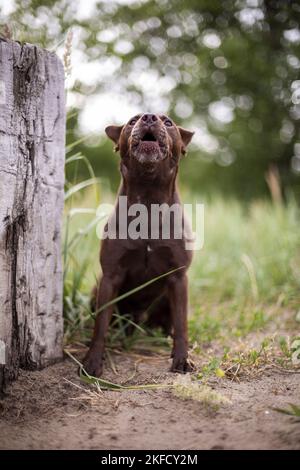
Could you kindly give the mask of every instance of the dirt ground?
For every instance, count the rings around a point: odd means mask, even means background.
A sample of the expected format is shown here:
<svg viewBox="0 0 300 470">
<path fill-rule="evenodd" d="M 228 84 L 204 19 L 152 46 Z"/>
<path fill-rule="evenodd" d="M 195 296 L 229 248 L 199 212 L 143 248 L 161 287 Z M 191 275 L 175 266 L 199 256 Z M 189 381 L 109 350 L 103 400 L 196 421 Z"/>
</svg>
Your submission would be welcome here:
<svg viewBox="0 0 300 470">
<path fill-rule="evenodd" d="M 286 407 L 288 403 L 300 403 L 300 374 L 289 373 L 274 369 L 265 371 L 263 375 L 254 379 L 235 382 L 225 378 L 215 378 L 210 381 L 211 387 L 231 401 L 216 409 L 195 400 L 179 398 L 169 389 L 129 391 L 106 391 L 92 394 L 90 387 L 82 383 L 77 376 L 77 367 L 69 358 L 42 371 L 32 372 L 21 371 L 19 380 L 10 386 L 7 397 L 0 402 L 0 449 L 198 449 L 300 449 L 300 423 L 293 418 L 273 411 L 272 407 Z M 136 356 L 132 353 L 112 356 L 117 368 L 117 375 L 107 367 L 105 377 L 119 383 L 126 381 L 137 384 L 154 383 L 172 383 L 175 375 L 168 372 L 169 360 L 166 356 Z"/>
</svg>

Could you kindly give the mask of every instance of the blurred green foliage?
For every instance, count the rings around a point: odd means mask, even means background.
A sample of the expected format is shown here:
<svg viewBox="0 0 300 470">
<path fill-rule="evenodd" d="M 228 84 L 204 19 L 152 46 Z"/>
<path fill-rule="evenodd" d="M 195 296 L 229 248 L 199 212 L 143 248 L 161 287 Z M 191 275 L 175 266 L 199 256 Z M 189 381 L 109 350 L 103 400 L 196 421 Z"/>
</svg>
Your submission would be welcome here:
<svg viewBox="0 0 300 470">
<path fill-rule="evenodd" d="M 72 28 L 76 46 L 88 61 L 104 64 L 109 59 L 114 65 L 113 75 L 102 76 L 91 86 L 77 80 L 73 87 L 77 95 L 84 96 L 108 92 L 112 89 L 127 95 L 128 101 L 143 110 L 151 108 L 151 100 L 145 87 L 144 74 L 158 84 L 165 109 L 176 121 L 196 131 L 196 143 L 182 163 L 181 176 L 182 183 L 194 191 L 221 192 L 246 200 L 270 194 L 265 175 L 272 165 L 278 168 L 284 194 L 293 191 L 299 199 L 300 157 L 299 121 L 300 117 L 300 59 L 300 5 L 298 0 L 176 0 L 105 1 L 91 2 L 93 7 L 71 0 L 16 0 L 14 9 L 7 17 L 1 16 L 1 23 L 9 25 L 15 39 L 34 43 L 54 50 L 65 41 L 67 31 Z M 93 146 L 82 143 L 77 147 L 91 160 L 99 175 L 108 177 L 116 189 L 118 178 L 116 167 L 119 160 L 112 156 L 112 144 L 100 142 Z M 68 123 L 68 141 L 76 139 L 78 117 L 74 116 Z"/>
</svg>

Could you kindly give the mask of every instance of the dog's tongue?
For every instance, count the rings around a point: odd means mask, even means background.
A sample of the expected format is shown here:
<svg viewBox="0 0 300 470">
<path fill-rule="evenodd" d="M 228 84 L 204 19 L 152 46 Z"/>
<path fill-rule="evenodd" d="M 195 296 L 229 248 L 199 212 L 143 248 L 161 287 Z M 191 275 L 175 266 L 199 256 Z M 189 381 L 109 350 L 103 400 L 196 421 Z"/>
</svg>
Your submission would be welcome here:
<svg viewBox="0 0 300 470">
<path fill-rule="evenodd" d="M 152 165 L 159 160 L 160 154 L 160 148 L 158 142 L 156 141 L 144 140 L 146 141 L 140 141 L 138 146 L 134 151 L 134 158 L 140 163 L 144 165 Z"/>
</svg>

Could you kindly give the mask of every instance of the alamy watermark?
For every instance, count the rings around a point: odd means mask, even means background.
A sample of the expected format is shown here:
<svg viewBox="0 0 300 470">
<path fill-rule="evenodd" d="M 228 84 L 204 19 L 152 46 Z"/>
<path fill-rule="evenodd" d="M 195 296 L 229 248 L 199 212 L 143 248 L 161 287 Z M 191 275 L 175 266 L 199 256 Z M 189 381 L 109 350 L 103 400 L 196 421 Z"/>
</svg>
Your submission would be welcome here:
<svg viewBox="0 0 300 470">
<path fill-rule="evenodd" d="M 172 239 L 184 241 L 186 250 L 199 250 L 203 247 L 204 241 L 204 204 L 183 204 L 175 203 L 169 206 L 168 203 L 147 205 L 140 203 L 129 204 L 127 196 L 119 196 L 117 205 L 107 204 L 100 204 L 97 210 L 97 216 L 100 221 L 97 227 L 97 235 L 99 239 L 128 239 L 135 240 L 139 239 L 148 240 L 168 240 Z"/>
</svg>

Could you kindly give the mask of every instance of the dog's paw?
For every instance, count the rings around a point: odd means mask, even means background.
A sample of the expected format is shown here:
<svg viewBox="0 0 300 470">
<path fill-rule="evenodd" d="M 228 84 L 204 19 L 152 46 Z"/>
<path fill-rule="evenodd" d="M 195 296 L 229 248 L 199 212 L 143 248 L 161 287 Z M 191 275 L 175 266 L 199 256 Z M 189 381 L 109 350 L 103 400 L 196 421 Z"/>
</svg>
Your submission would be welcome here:
<svg viewBox="0 0 300 470">
<path fill-rule="evenodd" d="M 83 368 L 82 372 L 84 373 L 85 372 L 91 376 L 99 378 L 102 374 L 103 370 L 103 362 L 101 358 L 99 358 L 99 355 L 92 354 L 88 353 L 84 359 L 83 362 Z"/>
<path fill-rule="evenodd" d="M 194 364 L 189 360 L 185 357 L 183 357 L 177 356 L 179 357 L 174 356 L 171 368 L 171 372 L 181 373 L 185 373 L 190 372 L 194 370 Z"/>
</svg>

